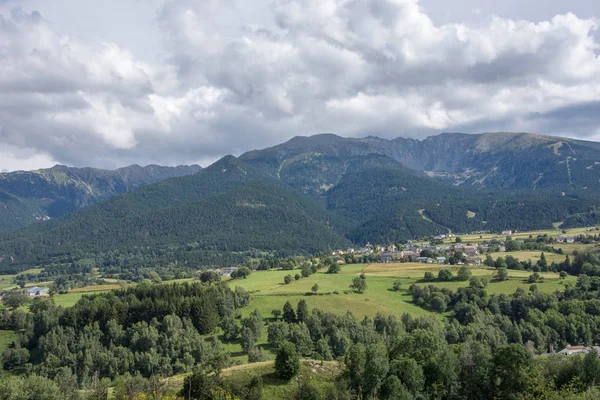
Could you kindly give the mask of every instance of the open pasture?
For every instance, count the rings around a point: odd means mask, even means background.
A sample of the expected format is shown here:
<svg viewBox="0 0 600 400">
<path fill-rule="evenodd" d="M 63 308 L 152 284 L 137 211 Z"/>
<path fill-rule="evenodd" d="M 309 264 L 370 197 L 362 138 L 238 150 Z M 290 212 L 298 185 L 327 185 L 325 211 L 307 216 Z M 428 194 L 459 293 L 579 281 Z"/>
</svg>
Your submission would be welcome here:
<svg viewBox="0 0 600 400">
<path fill-rule="evenodd" d="M 0 354 L 9 346 L 11 345 L 13 341 L 16 341 L 18 337 L 16 333 L 12 331 L 0 330 Z"/>
<path fill-rule="evenodd" d="M 93 294 L 97 294 L 107 292 L 107 290 L 95 291 L 89 291 L 84 292 L 72 292 L 65 294 L 60 295 L 56 295 L 53 297 L 54 301 L 57 306 L 67 307 L 71 307 L 85 295 Z"/>
<path fill-rule="evenodd" d="M 106 291 L 120 289 L 120 285 L 116 284 L 103 284 L 105 285 L 86 286 L 86 287 L 71 289 L 68 294 L 75 293 L 87 293 L 104 292 Z"/>
<path fill-rule="evenodd" d="M 256 307 L 264 317 L 269 317 L 272 309 L 281 309 L 287 300 L 294 305 L 301 299 L 305 299 L 310 308 L 316 307 L 329 312 L 344 313 L 349 310 L 360 316 L 374 316 L 379 312 L 400 315 L 406 312 L 415 315 L 424 315 L 430 312 L 414 305 L 407 291 L 411 284 L 439 286 L 455 290 L 461 287 L 468 286 L 469 282 L 459 281 L 441 282 L 436 280 L 432 282 L 426 282 L 422 280 L 425 272 L 432 272 L 436 277 L 440 269 L 445 268 L 451 270 L 455 276 L 460 266 L 410 263 L 393 263 L 389 264 L 362 264 L 343 266 L 340 274 L 327 274 L 324 270 L 286 285 L 283 281 L 284 276 L 288 274 L 295 275 L 296 271 L 256 271 L 246 279 L 228 281 L 232 287 L 240 286 L 252 292 L 251 305 L 244 311 L 249 314 Z M 494 268 L 482 267 L 469 267 L 473 275 L 488 278 L 490 282 L 486 290 L 491 294 L 497 293 L 512 294 L 519 288 L 529 290 L 531 284 L 526 283 L 531 271 L 521 271 L 509 270 L 509 280 L 501 282 L 494 280 L 496 272 Z M 563 289 L 566 283 L 575 284 L 576 278 L 571 276 L 562 281 L 557 273 L 541 273 L 545 281 L 536 284 L 539 290 L 549 293 Z M 353 278 L 363 273 L 366 277 L 368 288 L 363 294 L 352 293 L 349 287 Z M 396 292 L 391 289 L 395 281 L 401 282 L 401 290 Z M 311 295 L 311 289 L 316 283 L 319 288 L 316 295 Z"/>
<path fill-rule="evenodd" d="M 577 228 L 567 229 L 565 234 L 562 229 L 551 229 L 534 231 L 520 232 L 516 232 L 511 236 L 514 240 L 521 239 L 525 239 L 530 236 L 534 237 L 546 235 L 555 237 L 560 235 L 569 236 L 574 236 L 582 234 L 595 234 L 600 233 L 599 231 L 592 227 L 593 228 Z M 494 233 L 487 234 L 477 234 L 459 235 L 461 238 L 463 243 L 480 243 L 486 241 L 488 242 L 494 240 L 505 240 L 506 235 Z M 447 238 L 443 240 L 446 243 L 451 243 L 455 242 L 455 238 Z"/>
<path fill-rule="evenodd" d="M 540 260 L 542 251 L 518 251 L 516 252 L 498 252 L 490 253 L 490 256 L 495 260 L 499 257 L 503 257 L 510 256 L 514 257 L 520 261 L 524 261 L 531 260 L 532 263 L 536 263 Z M 559 263 L 565 260 L 566 255 L 557 254 L 555 253 L 543 252 L 548 264 L 550 264 L 553 262 Z M 485 255 L 479 256 L 484 260 Z"/>
</svg>

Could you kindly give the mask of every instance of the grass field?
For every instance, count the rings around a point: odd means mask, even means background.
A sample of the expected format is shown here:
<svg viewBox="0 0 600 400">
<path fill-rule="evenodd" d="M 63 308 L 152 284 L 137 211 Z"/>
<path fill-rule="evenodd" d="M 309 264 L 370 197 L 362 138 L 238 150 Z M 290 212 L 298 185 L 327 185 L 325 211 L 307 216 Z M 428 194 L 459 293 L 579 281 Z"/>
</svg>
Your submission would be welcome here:
<svg viewBox="0 0 600 400">
<path fill-rule="evenodd" d="M 240 365 L 234 366 L 221 371 L 221 377 L 227 382 L 235 384 L 248 385 L 253 377 L 262 377 L 263 385 L 262 399 L 293 399 L 297 398 L 299 384 L 308 383 L 318 391 L 321 398 L 326 398 L 327 391 L 334 386 L 334 378 L 340 374 L 343 369 L 337 361 L 324 361 L 301 359 L 300 364 L 301 367 L 298 376 L 298 382 L 295 378 L 289 381 L 282 380 L 275 375 L 274 364 L 272 360 L 264 362 Z M 180 374 L 164 379 L 163 384 L 172 390 L 177 391 L 181 390 L 184 380 L 187 374 Z"/>
<path fill-rule="evenodd" d="M 13 288 L 17 285 L 14 283 L 14 279 L 17 275 L 0 275 L 0 291 L 8 290 Z"/>
<path fill-rule="evenodd" d="M 490 253 L 491 257 L 495 260 L 499 257 L 513 256 L 521 261 L 525 261 L 530 260 L 535 264 L 541 257 L 542 252 L 538 251 L 519 251 L 517 252 L 500 252 Z M 549 265 L 553 262 L 559 263 L 565 260 L 566 255 L 555 254 L 555 253 L 544 252 L 544 255 Z M 484 259 L 484 254 L 480 258 Z"/>
<path fill-rule="evenodd" d="M 441 268 L 450 269 L 456 276 L 459 266 L 413 263 L 393 264 L 345 265 L 340 274 L 330 275 L 323 271 L 298 281 L 293 280 L 288 286 L 283 283 L 285 275 L 298 275 L 300 270 L 286 271 L 255 271 L 248 279 L 236 280 L 227 279 L 231 287 L 240 286 L 251 292 L 251 305 L 243 313 L 249 313 L 256 307 L 264 317 L 270 317 L 272 309 L 281 309 L 286 301 L 296 304 L 300 299 L 305 299 L 310 307 L 317 307 L 326 311 L 337 313 L 344 313 L 350 310 L 358 316 L 373 316 L 380 312 L 400 315 L 407 312 L 416 315 L 425 315 L 430 313 L 412 304 L 407 288 L 414 283 L 423 285 L 430 284 L 455 290 L 468 285 L 468 282 L 422 282 L 423 274 L 428 271 L 436 275 Z M 67 294 L 54 296 L 56 305 L 71 307 L 85 294 L 98 293 L 121 288 L 117 279 L 106 279 L 104 285 L 73 289 Z M 531 272 L 510 270 L 510 280 L 503 282 L 491 282 L 487 289 L 489 293 L 501 293 L 512 294 L 517 288 L 530 289 L 526 281 Z M 595 228 L 568 229 L 566 234 L 558 229 L 513 234 L 514 239 L 547 234 L 551 236 L 596 233 Z M 545 281 L 537 285 L 540 290 L 547 292 L 562 290 L 566 282 L 575 283 L 575 277 L 568 277 L 564 282 L 559 279 L 558 274 L 544 273 Z M 494 259 L 511 255 L 522 261 L 529 260 L 537 263 L 542 252 L 534 251 L 490 253 Z M 350 292 L 349 287 L 353 278 L 362 273 L 367 276 L 368 289 L 362 295 Z M 485 240 L 504 239 L 503 235 L 485 234 L 483 235 L 462 235 L 463 243 L 478 243 Z M 569 254 L 575 251 L 595 250 L 597 246 L 576 244 L 555 244 Z M 492 279 L 495 273 L 495 269 L 483 267 L 471 267 L 472 275 Z M 0 291 L 15 287 L 14 279 L 17 275 L 0 275 Z M 566 256 L 545 252 L 547 262 L 562 262 Z M 402 288 L 398 293 L 391 290 L 394 281 L 401 281 Z M 314 284 L 319 285 L 318 296 L 309 295 Z M 48 286 L 52 282 L 40 282 L 26 286 Z M 164 283 L 183 283 L 194 279 L 180 279 Z M 41 269 L 30 269 L 22 273 L 39 273 Z M 454 242 L 453 238 L 448 238 L 446 243 Z"/>
<path fill-rule="evenodd" d="M 561 229 L 553 229 L 534 231 L 522 232 L 518 232 L 512 235 L 512 239 L 524 239 L 529 237 L 530 235 L 534 237 L 545 234 L 554 237 L 562 235 L 569 236 L 575 236 L 581 234 L 587 234 L 589 233 L 594 234 L 599 232 L 594 228 L 573 228 L 571 229 L 567 229 L 565 234 Z M 484 241 L 490 241 L 494 239 L 500 240 L 504 240 L 507 236 L 499 234 L 474 234 L 472 235 L 459 235 L 464 243 L 480 243 Z M 456 240 L 453 238 L 447 238 L 443 241 L 446 243 L 452 243 Z M 562 247 L 562 245 L 556 245 L 556 247 Z"/>
<path fill-rule="evenodd" d="M 111 290 L 113 290 L 120 289 L 120 285 L 116 284 L 106 284 L 104 285 L 100 285 L 90 286 L 79 288 L 69 290 L 69 294 L 74 293 L 84 293 L 105 292 Z"/>
<path fill-rule="evenodd" d="M 0 354 L 14 341 L 17 339 L 17 334 L 12 331 L 10 331 L 0 330 Z"/>
<path fill-rule="evenodd" d="M 56 295 L 53 297 L 54 301 L 57 306 L 68 307 L 73 306 L 82 297 L 87 294 L 96 294 L 100 293 L 107 292 L 107 290 L 100 290 L 92 291 L 88 290 L 88 291 L 75 292 L 71 292 L 66 294 L 60 295 Z"/>
<path fill-rule="evenodd" d="M 225 381 L 228 381 L 247 385 L 253 377 L 258 376 L 262 378 L 264 386 L 262 397 L 264 399 L 292 399 L 297 397 L 298 389 L 299 384 L 308 383 L 317 390 L 322 398 L 325 398 L 328 390 L 333 387 L 334 377 L 338 375 L 342 370 L 338 362 L 324 362 L 318 361 L 302 360 L 297 383 L 295 380 L 285 381 L 276 377 L 274 372 L 273 361 L 236 366 L 223 370 L 222 375 Z"/>
<path fill-rule="evenodd" d="M 311 309 L 315 307 L 334 313 L 344 313 L 350 310 L 358 316 L 374 316 L 379 312 L 398 315 L 405 313 L 416 315 L 426 315 L 430 312 L 412 304 L 408 289 L 411 284 L 432 285 L 456 290 L 461 287 L 468 286 L 468 282 L 422 282 L 425 271 L 433 272 L 435 276 L 441 268 L 446 268 L 457 274 L 458 266 L 411 263 L 395 263 L 393 264 L 361 264 L 343 266 L 341 274 L 327 274 L 323 271 L 286 285 L 282 282 L 286 274 L 296 275 L 297 271 L 256 271 L 246 279 L 228 281 L 231 287 L 240 286 L 252 292 L 250 307 L 244 310 L 247 315 L 256 308 L 265 317 L 270 317 L 272 309 L 281 309 L 288 300 L 294 305 L 301 299 L 305 299 Z M 496 293 L 513 294 L 519 287 L 528 290 L 531 285 L 526 282 L 531 272 L 509 270 L 509 280 L 502 282 L 492 282 L 496 269 L 484 267 L 472 267 L 471 271 L 474 276 L 486 277 L 491 280 L 486 290 L 491 294 Z M 563 289 L 565 283 L 575 283 L 576 277 L 569 277 L 563 281 L 557 273 L 541 273 L 545 281 L 537 284 L 539 290 L 548 293 Z M 349 287 L 353 278 L 362 273 L 366 274 L 368 287 L 364 294 L 351 293 Z M 400 281 L 402 286 L 399 292 L 391 291 L 395 281 Z M 319 286 L 318 295 L 311 295 L 311 289 L 315 283 Z"/>
</svg>

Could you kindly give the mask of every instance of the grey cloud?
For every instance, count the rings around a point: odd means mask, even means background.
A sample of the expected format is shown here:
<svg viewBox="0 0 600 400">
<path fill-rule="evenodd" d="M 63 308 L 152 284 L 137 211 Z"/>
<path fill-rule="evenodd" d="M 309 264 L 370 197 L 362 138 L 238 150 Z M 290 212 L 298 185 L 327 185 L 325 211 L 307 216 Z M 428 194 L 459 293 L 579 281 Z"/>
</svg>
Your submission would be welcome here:
<svg viewBox="0 0 600 400">
<path fill-rule="evenodd" d="M 558 108 L 546 113 L 534 113 L 527 116 L 526 119 L 538 125 L 542 130 L 547 129 L 552 126 L 558 126 L 564 128 L 564 133 L 571 136 L 576 136 L 580 138 L 598 140 L 600 137 L 600 101 L 592 101 L 588 102 L 570 105 Z"/>
<path fill-rule="evenodd" d="M 594 137 L 600 133 L 589 105 L 600 95 L 600 69 L 596 21 L 565 14 L 538 23 L 488 16 L 453 24 L 429 16 L 420 5 L 432 6 L 432 1 L 400 0 L 283 0 L 254 2 L 205 0 L 167 0 L 156 15 L 163 43 L 163 62 L 146 63 L 117 43 L 87 43 L 60 34 L 41 15 L 22 12 L 0 18 L 0 144 L 34 150 L 64 164 L 112 167 L 132 163 L 181 164 L 212 160 L 222 155 L 272 145 L 296 135 L 329 132 L 353 136 L 369 135 L 422 137 L 444 131 L 487 131 L 512 130 Z"/>
</svg>

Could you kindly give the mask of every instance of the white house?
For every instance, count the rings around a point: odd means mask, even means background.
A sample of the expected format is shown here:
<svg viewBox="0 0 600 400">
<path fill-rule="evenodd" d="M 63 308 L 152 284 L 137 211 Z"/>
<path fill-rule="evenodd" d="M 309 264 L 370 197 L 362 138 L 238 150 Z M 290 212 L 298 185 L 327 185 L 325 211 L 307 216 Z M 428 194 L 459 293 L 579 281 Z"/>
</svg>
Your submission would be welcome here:
<svg viewBox="0 0 600 400">
<path fill-rule="evenodd" d="M 236 267 L 223 267 L 225 268 L 221 268 L 221 274 L 228 277 L 231 276 L 232 273 L 238 270 L 238 268 Z"/>
<path fill-rule="evenodd" d="M 573 346 L 569 345 L 564 349 L 558 352 L 558 354 L 567 355 L 567 356 L 579 354 L 585 354 L 589 353 L 592 349 L 596 349 L 596 351 L 600 351 L 600 347 L 598 346 L 591 347 L 581 346 Z"/>
<path fill-rule="evenodd" d="M 48 297 L 49 295 L 49 288 L 32 287 L 25 290 L 24 290 L 23 294 L 27 296 L 32 298 L 39 297 Z"/>
</svg>

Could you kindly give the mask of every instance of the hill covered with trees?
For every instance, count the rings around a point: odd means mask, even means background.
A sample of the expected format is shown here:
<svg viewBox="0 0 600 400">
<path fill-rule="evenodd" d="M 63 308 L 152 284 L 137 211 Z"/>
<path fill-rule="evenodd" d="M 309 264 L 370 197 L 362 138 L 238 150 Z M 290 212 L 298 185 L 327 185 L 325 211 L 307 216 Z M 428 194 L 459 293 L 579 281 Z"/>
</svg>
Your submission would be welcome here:
<svg viewBox="0 0 600 400">
<path fill-rule="evenodd" d="M 46 265 L 57 260 L 73 260 L 103 256 L 110 252 L 139 252 L 144 259 L 174 260 L 174 252 L 197 266 L 213 265 L 218 255 L 238 254 L 246 252 L 277 252 L 281 255 L 314 253 L 354 244 L 395 242 L 451 232 L 549 229 L 557 222 L 565 221 L 565 228 L 597 222 L 598 190 L 594 185 L 584 190 L 570 190 L 542 185 L 534 189 L 516 189 L 507 182 L 504 188 L 484 189 L 482 185 L 453 185 L 407 167 L 379 147 L 380 139 L 344 139 L 329 134 L 309 138 L 297 138 L 278 147 L 245 154 L 240 157 L 227 156 L 197 173 L 167 180 L 103 201 L 60 218 L 35 224 L 0 237 L 0 269 L 14 273 L 31 265 Z M 496 135 L 479 136 L 465 135 L 459 142 L 466 146 L 475 137 L 479 147 L 496 142 L 503 150 L 541 151 L 556 143 L 548 138 L 509 135 L 501 142 Z M 590 145 L 587 153 L 579 151 L 593 157 L 595 147 Z M 15 199 L 5 194 L 6 204 Z"/>
<path fill-rule="evenodd" d="M 198 165 L 190 166 L 166 167 L 154 165 L 143 167 L 134 165 L 114 170 L 105 170 L 90 168 L 75 168 L 57 165 L 51 168 L 32 171 L 19 171 L 7 173 L 0 173 L 0 232 L 11 231 L 37 221 L 60 217 L 81 208 L 116 195 L 137 189 L 146 185 L 162 181 L 170 178 L 193 174 L 201 169 Z"/>
</svg>

